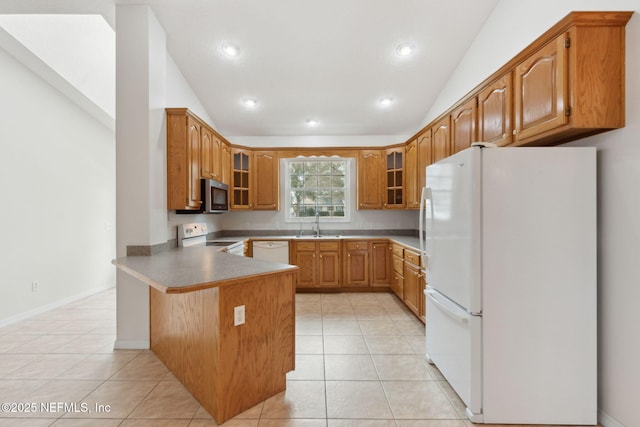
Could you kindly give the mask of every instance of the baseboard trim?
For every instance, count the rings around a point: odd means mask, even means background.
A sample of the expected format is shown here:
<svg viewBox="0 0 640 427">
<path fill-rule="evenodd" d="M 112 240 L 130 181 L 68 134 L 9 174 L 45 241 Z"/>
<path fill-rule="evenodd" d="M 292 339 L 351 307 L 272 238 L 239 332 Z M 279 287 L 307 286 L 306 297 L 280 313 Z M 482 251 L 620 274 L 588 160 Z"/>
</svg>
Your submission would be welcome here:
<svg viewBox="0 0 640 427">
<path fill-rule="evenodd" d="M 0 327 L 8 326 L 19 321 L 27 319 L 60 307 L 67 304 L 71 303 L 109 289 L 115 288 L 115 285 L 110 285 L 103 287 L 94 288 L 72 296 L 58 300 L 53 302 L 26 312 L 4 319 L 0 320 Z"/>
<path fill-rule="evenodd" d="M 615 419 L 601 410 L 598 410 L 598 422 L 604 427 L 626 427 L 621 423 L 619 422 Z"/>
<path fill-rule="evenodd" d="M 149 349 L 150 347 L 150 341 L 146 340 L 116 340 L 114 344 L 114 349 L 124 350 L 128 350 Z"/>
</svg>

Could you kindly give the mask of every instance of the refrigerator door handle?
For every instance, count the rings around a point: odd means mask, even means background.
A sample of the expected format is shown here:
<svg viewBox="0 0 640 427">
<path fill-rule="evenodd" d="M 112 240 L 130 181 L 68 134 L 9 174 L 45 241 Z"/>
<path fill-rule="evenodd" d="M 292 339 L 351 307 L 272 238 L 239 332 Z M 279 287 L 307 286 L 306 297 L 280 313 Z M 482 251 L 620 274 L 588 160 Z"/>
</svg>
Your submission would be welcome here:
<svg viewBox="0 0 640 427">
<path fill-rule="evenodd" d="M 420 250 L 421 254 L 424 258 L 424 264 L 426 268 L 430 253 L 427 253 L 426 237 L 426 218 L 427 220 L 426 211 L 426 202 L 429 201 L 430 213 L 430 218 L 433 219 L 433 208 L 432 193 L 431 188 L 427 187 L 423 187 L 421 196 L 419 216 L 419 232 Z"/>
<path fill-rule="evenodd" d="M 460 309 L 456 307 L 450 306 L 453 303 L 448 303 L 442 302 L 438 296 L 439 293 L 432 289 L 428 288 L 425 290 L 425 294 L 429 300 L 430 300 L 442 310 L 447 314 L 451 316 L 461 322 L 469 322 L 470 314 L 464 310 Z"/>
</svg>

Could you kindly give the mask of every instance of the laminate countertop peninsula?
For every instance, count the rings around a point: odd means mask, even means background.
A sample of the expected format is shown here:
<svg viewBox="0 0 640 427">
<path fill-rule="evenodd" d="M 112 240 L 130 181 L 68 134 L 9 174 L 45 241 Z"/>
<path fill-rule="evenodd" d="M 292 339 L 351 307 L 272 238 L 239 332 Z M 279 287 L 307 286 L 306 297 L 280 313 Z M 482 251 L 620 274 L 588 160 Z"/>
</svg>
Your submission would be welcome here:
<svg viewBox="0 0 640 427">
<path fill-rule="evenodd" d="M 295 266 L 270 262 L 223 253 L 216 247 L 197 246 L 199 247 L 176 248 L 149 256 L 129 256 L 115 259 L 111 262 L 119 269 L 129 274 L 144 283 L 164 293 L 185 293 L 214 287 L 231 285 L 251 277 L 262 276 L 289 270 L 297 270 Z"/>
<path fill-rule="evenodd" d="M 295 368 L 295 289 L 299 267 L 259 260 L 218 252 L 219 248 L 202 246 L 173 249 L 149 256 L 129 256 L 113 260 L 114 266 L 149 286 L 150 348 L 175 376 L 212 416 L 219 424 L 284 390 L 286 386 L 286 373 Z"/>
</svg>

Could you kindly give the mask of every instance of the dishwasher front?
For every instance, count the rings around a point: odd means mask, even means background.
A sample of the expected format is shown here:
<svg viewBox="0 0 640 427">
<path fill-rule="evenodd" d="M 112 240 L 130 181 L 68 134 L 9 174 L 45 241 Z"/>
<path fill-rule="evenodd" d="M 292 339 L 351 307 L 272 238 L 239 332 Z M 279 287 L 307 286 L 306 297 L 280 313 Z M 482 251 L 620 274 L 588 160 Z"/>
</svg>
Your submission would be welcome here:
<svg viewBox="0 0 640 427">
<path fill-rule="evenodd" d="M 289 241 L 253 241 L 253 258 L 265 260 L 285 264 L 289 264 Z"/>
</svg>

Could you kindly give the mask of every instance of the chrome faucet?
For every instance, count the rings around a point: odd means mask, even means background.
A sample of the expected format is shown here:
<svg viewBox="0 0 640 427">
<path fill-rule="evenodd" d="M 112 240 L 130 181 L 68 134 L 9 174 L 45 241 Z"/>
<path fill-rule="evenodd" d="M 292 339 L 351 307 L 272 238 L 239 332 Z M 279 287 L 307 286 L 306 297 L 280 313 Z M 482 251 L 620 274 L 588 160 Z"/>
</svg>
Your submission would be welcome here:
<svg viewBox="0 0 640 427">
<path fill-rule="evenodd" d="M 319 216 L 319 212 L 316 211 L 315 216 L 315 225 L 316 237 L 320 237 L 320 229 Z"/>
</svg>

